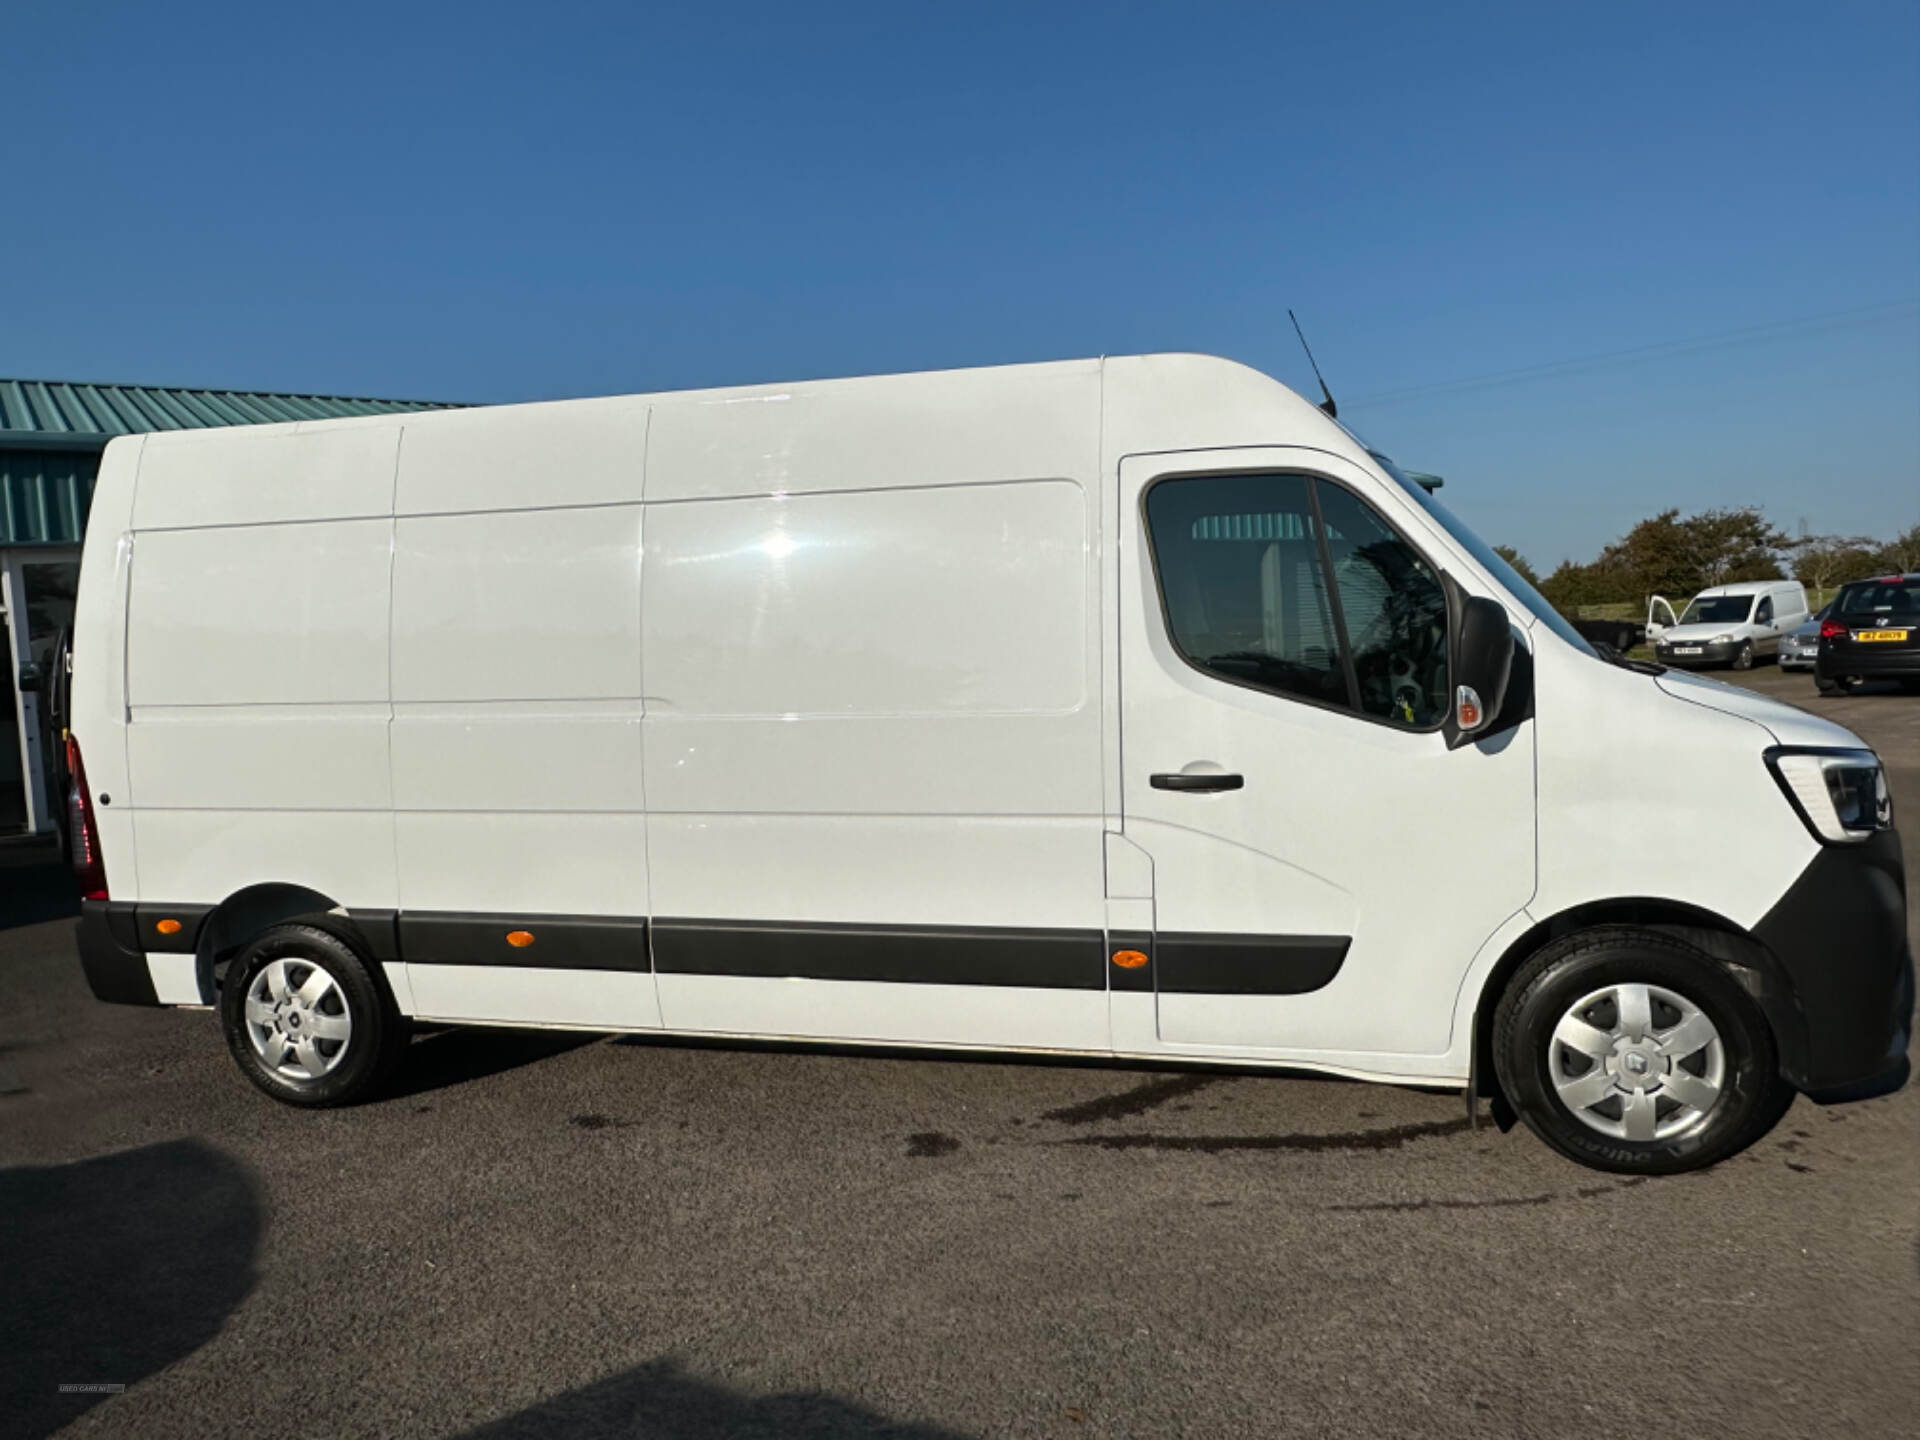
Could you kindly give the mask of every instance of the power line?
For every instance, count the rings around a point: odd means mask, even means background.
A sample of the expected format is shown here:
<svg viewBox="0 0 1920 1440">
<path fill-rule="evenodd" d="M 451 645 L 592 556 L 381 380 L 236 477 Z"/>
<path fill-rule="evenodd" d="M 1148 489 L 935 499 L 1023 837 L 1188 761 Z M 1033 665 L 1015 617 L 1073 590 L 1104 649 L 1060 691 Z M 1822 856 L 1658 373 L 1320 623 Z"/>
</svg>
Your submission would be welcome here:
<svg viewBox="0 0 1920 1440">
<path fill-rule="evenodd" d="M 1698 336 L 1447 381 L 1436 382 L 1357 397 L 1347 403 L 1355 407 L 1395 402 L 1412 397 L 1491 387 L 1630 360 L 1640 360 L 1771 341 L 1825 329 L 1839 329 L 1920 314 L 1920 298 L 1910 298 Z"/>
</svg>

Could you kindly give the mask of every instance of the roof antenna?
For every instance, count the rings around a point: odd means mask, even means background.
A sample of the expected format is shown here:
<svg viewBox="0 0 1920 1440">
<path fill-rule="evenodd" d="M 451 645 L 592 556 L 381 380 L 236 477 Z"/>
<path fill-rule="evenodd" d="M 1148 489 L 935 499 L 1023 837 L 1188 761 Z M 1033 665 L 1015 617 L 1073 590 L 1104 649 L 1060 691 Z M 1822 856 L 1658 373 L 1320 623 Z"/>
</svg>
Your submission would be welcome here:
<svg viewBox="0 0 1920 1440">
<path fill-rule="evenodd" d="M 1319 382 L 1325 398 L 1318 406 L 1328 417 L 1337 419 L 1337 405 L 1323 377 L 1320 372 L 1293 311 L 1289 308 L 1288 313 L 1315 375 Z"/>
</svg>

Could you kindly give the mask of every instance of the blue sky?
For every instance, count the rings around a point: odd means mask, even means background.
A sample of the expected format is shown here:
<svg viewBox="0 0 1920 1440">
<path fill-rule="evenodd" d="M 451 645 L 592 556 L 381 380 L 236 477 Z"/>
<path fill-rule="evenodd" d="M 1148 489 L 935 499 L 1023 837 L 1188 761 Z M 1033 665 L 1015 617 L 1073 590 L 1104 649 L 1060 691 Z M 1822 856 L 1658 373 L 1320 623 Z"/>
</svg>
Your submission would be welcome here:
<svg viewBox="0 0 1920 1440">
<path fill-rule="evenodd" d="M 10 13 L 0 373 L 493 401 L 1170 349 L 1221 352 L 1313 389 L 1284 310 L 1297 308 L 1348 420 L 1408 465 L 1446 473 L 1455 509 L 1543 565 L 1595 548 L 1659 506 L 1759 503 L 1787 527 L 1884 532 L 1920 520 L 1920 3 L 1511 5 L 616 5 L 120 5 L 69 0 Z M 1507 373 L 1626 351 L 1636 355 L 1518 376 Z"/>
</svg>

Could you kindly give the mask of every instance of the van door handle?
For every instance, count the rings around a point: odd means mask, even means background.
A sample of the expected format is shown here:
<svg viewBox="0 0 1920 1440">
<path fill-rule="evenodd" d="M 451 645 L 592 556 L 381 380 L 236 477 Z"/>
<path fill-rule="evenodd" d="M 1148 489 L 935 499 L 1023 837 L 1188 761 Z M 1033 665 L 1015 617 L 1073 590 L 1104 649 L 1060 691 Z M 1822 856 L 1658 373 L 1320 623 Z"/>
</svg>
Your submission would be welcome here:
<svg viewBox="0 0 1920 1440">
<path fill-rule="evenodd" d="M 1216 792 L 1242 789 L 1245 783 L 1241 774 L 1176 772 L 1151 774 L 1150 782 L 1153 789 L 1188 792 Z"/>
</svg>

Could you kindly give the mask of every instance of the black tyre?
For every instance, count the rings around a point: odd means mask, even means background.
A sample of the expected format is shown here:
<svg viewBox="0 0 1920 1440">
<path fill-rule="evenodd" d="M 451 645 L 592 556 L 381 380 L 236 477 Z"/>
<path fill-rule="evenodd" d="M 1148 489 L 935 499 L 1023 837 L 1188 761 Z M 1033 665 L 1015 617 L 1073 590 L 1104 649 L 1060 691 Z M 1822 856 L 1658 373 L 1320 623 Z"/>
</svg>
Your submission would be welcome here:
<svg viewBox="0 0 1920 1440">
<path fill-rule="evenodd" d="M 407 1046 L 407 1027 L 366 957 L 342 937 L 312 924 L 286 923 L 262 933 L 230 963 L 222 987 L 221 1016 L 228 1047 L 243 1072 L 259 1088 L 284 1103 L 312 1107 L 344 1106 L 372 1096 L 385 1081 Z"/>
<path fill-rule="evenodd" d="M 1596 1169 L 1653 1176 L 1700 1169 L 1738 1152 L 1771 1129 L 1792 1102 L 1794 1090 L 1779 1076 L 1774 1036 L 1757 1004 L 1714 958 L 1666 934 L 1630 927 L 1582 931 L 1549 944 L 1518 970 L 1496 1009 L 1493 1042 L 1496 1070 L 1504 1092 L 1531 1130 L 1560 1153 Z"/>
<path fill-rule="evenodd" d="M 1746 671 L 1752 668 L 1754 657 L 1753 649 L 1750 642 L 1743 642 L 1732 658 L 1730 663 L 1733 670 L 1740 671 Z"/>
<path fill-rule="evenodd" d="M 1815 681 L 1817 692 L 1823 695 L 1835 695 L 1841 693 L 1841 683 L 1836 679 L 1827 677 L 1816 672 Z"/>
</svg>

